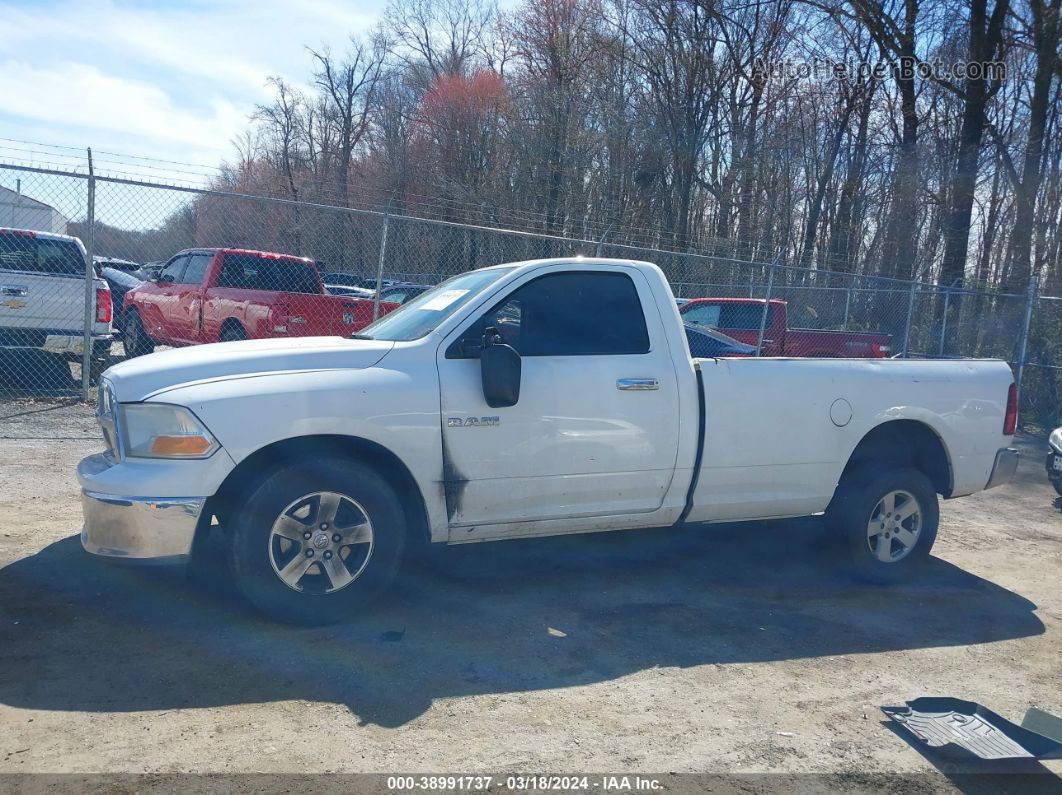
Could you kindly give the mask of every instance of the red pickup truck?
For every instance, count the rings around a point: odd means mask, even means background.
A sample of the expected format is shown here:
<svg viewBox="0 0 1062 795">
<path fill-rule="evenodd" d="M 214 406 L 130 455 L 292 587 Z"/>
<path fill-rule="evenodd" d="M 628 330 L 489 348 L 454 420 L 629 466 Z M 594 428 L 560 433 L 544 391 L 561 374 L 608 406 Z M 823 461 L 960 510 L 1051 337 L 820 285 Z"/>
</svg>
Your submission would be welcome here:
<svg viewBox="0 0 1062 795">
<path fill-rule="evenodd" d="M 787 301 L 772 298 L 768 303 L 766 323 L 764 327 L 762 356 L 853 358 L 883 358 L 890 356 L 892 336 L 886 333 L 795 329 L 788 327 Z M 745 298 L 709 298 L 691 299 L 678 308 L 684 322 L 710 327 L 747 344 L 756 345 L 763 316 L 765 299 Z"/>
<path fill-rule="evenodd" d="M 343 335 L 348 336 L 372 322 L 373 300 L 327 295 L 314 261 L 289 255 L 238 249 L 210 248 L 184 250 L 169 260 L 155 281 L 145 282 L 125 295 L 123 342 L 127 357 L 150 353 L 156 344 L 175 346 L 259 338 Z M 380 302 L 381 315 L 399 306 L 392 302 Z"/>
</svg>

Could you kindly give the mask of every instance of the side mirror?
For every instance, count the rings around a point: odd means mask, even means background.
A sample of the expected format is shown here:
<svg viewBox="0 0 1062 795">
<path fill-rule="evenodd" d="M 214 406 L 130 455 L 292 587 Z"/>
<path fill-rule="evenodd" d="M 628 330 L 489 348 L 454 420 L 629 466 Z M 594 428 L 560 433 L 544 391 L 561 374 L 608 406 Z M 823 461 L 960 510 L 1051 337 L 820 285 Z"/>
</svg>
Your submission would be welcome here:
<svg viewBox="0 0 1062 795">
<path fill-rule="evenodd" d="M 493 408 L 514 406 L 518 401 L 521 381 L 521 359 L 519 353 L 512 347 L 502 342 L 496 328 L 490 327 L 485 330 L 483 347 L 480 356 L 482 386 L 484 397 L 488 405 Z"/>
</svg>

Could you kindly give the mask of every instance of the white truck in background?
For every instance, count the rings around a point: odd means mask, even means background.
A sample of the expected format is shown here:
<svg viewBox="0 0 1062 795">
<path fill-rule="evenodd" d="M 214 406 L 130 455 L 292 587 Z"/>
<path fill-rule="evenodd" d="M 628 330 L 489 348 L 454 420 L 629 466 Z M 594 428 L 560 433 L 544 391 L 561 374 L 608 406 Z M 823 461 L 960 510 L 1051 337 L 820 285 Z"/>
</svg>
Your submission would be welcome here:
<svg viewBox="0 0 1062 795">
<path fill-rule="evenodd" d="M 886 583 L 912 575 L 929 554 L 938 526 L 938 496 L 959 497 L 1006 482 L 1016 469 L 1017 452 L 1009 447 L 1016 421 L 1016 397 L 1010 368 L 1001 361 L 691 359 L 673 295 L 661 270 L 647 262 L 574 258 L 499 265 L 456 276 L 377 321 L 353 338 L 268 339 L 214 344 L 156 353 L 114 366 L 102 378 L 98 414 L 108 448 L 78 465 L 84 510 L 83 547 L 95 555 L 145 562 L 186 562 L 202 534 L 221 527 L 236 584 L 251 602 L 273 618 L 302 623 L 331 623 L 355 614 L 392 578 L 413 547 L 607 530 L 798 516 L 823 513 L 856 574 Z"/>
<path fill-rule="evenodd" d="M 0 228 L 0 348 L 37 350 L 80 361 L 84 347 L 87 252 L 79 238 L 40 231 Z M 106 281 L 97 273 L 93 277 L 90 336 L 92 343 L 90 362 L 97 373 L 108 363 L 112 339 L 112 305 L 110 289 Z"/>
</svg>

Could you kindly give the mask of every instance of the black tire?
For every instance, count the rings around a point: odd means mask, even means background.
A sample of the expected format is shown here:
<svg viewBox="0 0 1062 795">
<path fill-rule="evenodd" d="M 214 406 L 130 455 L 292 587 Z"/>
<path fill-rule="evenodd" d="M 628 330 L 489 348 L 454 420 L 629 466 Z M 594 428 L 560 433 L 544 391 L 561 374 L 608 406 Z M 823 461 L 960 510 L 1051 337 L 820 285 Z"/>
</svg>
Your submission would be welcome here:
<svg viewBox="0 0 1062 795">
<path fill-rule="evenodd" d="M 1054 488 L 1059 495 L 1062 496 L 1062 478 L 1052 478 L 1051 482 Z"/>
<path fill-rule="evenodd" d="M 920 471 L 907 467 L 892 467 L 879 471 L 864 469 L 845 477 L 839 485 L 826 514 L 826 522 L 838 540 L 854 575 L 862 580 L 882 584 L 901 582 L 914 576 L 927 560 L 935 540 L 939 522 L 939 506 L 936 492 L 930 480 Z M 900 519 L 887 510 L 889 494 L 897 515 L 904 512 L 909 499 L 914 499 L 917 514 Z"/>
<path fill-rule="evenodd" d="M 241 341 L 247 339 L 246 333 L 241 325 L 234 323 L 230 323 L 223 328 L 219 337 L 219 341 L 224 342 Z"/>
<path fill-rule="evenodd" d="M 104 371 L 108 369 L 112 363 L 110 357 L 103 359 L 94 359 L 90 360 L 90 385 L 94 386 L 98 384 L 100 378 Z"/>
<path fill-rule="evenodd" d="M 155 346 L 154 341 L 147 335 L 138 312 L 131 308 L 126 314 L 124 321 L 123 338 L 123 344 L 126 358 L 132 358 L 153 353 Z"/>
<path fill-rule="evenodd" d="M 281 466 L 261 476 L 232 507 L 228 543 L 228 557 L 235 584 L 249 602 L 270 617 L 285 622 L 306 625 L 325 625 L 353 618 L 393 580 L 401 564 L 406 545 L 405 517 L 394 488 L 374 470 L 360 462 L 327 455 Z M 321 521 L 325 498 L 312 496 L 322 492 L 343 497 L 332 527 Z M 272 532 L 282 519 L 300 535 L 311 534 L 311 538 L 293 542 Z M 359 539 L 349 545 L 336 532 L 352 532 Z M 340 566 L 352 580 L 336 587 Z M 280 571 L 290 571 L 295 584 L 283 581 Z M 365 541 L 365 518 L 368 522 L 369 541 Z"/>
</svg>

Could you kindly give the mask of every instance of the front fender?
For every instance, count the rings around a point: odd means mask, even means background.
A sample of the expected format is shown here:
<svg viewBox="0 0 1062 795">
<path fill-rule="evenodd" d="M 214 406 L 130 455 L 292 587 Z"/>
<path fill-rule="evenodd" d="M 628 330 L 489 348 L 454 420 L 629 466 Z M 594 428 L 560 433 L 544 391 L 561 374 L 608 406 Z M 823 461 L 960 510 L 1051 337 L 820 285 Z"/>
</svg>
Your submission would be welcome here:
<svg viewBox="0 0 1062 795">
<path fill-rule="evenodd" d="M 378 365 L 370 368 L 263 374 L 182 387 L 168 391 L 159 399 L 189 407 L 208 427 L 237 465 L 255 452 L 274 443 L 305 436 L 334 435 L 360 438 L 377 444 L 393 453 L 408 469 L 423 493 L 433 539 L 446 537 L 447 519 L 441 490 L 442 470 L 441 435 L 437 373 L 426 371 L 416 378 L 410 373 Z"/>
</svg>

